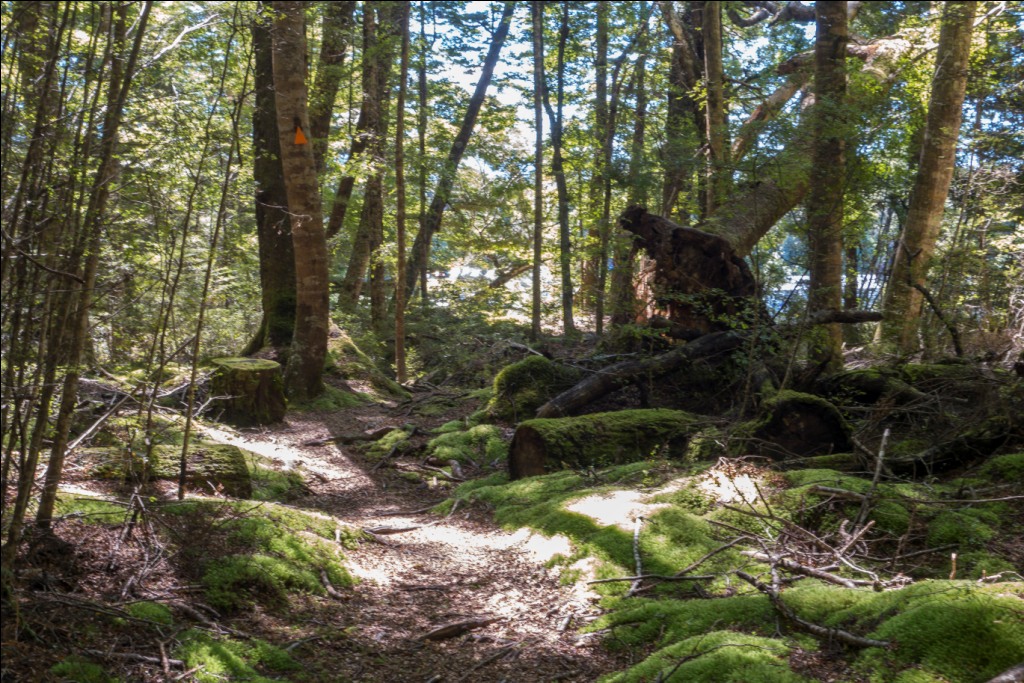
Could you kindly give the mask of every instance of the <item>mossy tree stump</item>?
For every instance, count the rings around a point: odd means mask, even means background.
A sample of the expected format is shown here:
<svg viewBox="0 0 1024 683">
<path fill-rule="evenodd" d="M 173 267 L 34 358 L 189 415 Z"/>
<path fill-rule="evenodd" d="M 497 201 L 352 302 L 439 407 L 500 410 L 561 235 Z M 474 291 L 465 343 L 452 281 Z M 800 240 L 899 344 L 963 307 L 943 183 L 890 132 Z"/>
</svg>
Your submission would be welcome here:
<svg viewBox="0 0 1024 683">
<path fill-rule="evenodd" d="M 782 391 L 761 405 L 762 418 L 748 427 L 752 432 L 754 448 L 762 455 L 778 460 L 794 457 L 821 455 L 846 452 L 851 448 L 850 437 L 850 428 L 836 407 L 827 400 L 817 396 L 793 391 Z"/>
<path fill-rule="evenodd" d="M 270 424 L 282 420 L 286 411 L 286 404 L 281 366 L 273 361 L 240 357 L 226 357 L 211 360 L 216 369 L 211 378 L 211 393 L 220 399 L 223 410 L 222 419 L 226 422 L 240 426 L 250 426 Z"/>
<path fill-rule="evenodd" d="M 679 456 L 684 454 L 691 436 L 703 426 L 699 418 L 687 412 L 661 409 L 641 409 L 592 414 L 578 417 L 527 420 L 518 425 L 510 447 L 509 460 L 510 478 L 515 479 L 543 474 L 547 471 L 564 467 L 576 468 L 601 467 L 638 461 L 662 455 Z"/>
</svg>

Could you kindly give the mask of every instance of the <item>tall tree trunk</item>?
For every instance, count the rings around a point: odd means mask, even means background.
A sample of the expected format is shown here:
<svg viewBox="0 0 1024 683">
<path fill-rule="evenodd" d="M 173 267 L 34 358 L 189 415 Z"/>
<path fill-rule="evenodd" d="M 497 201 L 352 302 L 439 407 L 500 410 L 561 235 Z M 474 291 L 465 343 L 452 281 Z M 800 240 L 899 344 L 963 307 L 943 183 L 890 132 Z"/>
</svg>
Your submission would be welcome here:
<svg viewBox="0 0 1024 683">
<path fill-rule="evenodd" d="M 357 306 L 368 267 L 383 240 L 383 218 L 384 172 L 387 161 L 384 157 L 384 142 L 387 135 L 390 82 L 400 21 L 401 3 L 373 3 L 378 5 L 376 13 L 379 21 L 374 27 L 372 7 L 367 7 L 363 14 L 369 18 L 364 21 L 364 96 L 359 125 L 363 127 L 365 140 L 365 152 L 369 157 L 370 173 L 367 179 L 359 224 L 352 246 L 347 270 L 341 286 L 338 305 L 344 310 L 353 311 Z M 383 323 L 380 292 L 377 291 L 378 305 L 374 307 L 376 324 Z M 377 279 L 382 280 L 378 272 Z"/>
<path fill-rule="evenodd" d="M 970 44 L 977 3 L 973 1 L 953 1 L 945 3 L 923 142 L 903 235 L 898 246 L 884 306 L 885 318 L 878 331 L 879 339 L 894 344 L 903 352 L 910 353 L 918 349 L 918 329 L 924 295 L 916 287 L 925 287 L 929 267 L 939 233 L 946 200 L 953 173 L 969 65 Z"/>
<path fill-rule="evenodd" d="M 632 88 L 635 101 L 634 122 L 628 176 L 628 204 L 647 206 L 648 200 L 647 178 L 643 177 L 647 164 L 645 156 L 645 142 L 647 107 L 647 95 L 645 87 L 647 44 L 645 31 L 638 46 L 639 56 L 636 63 Z M 634 321 L 638 308 L 636 297 L 636 289 L 633 285 L 634 259 L 638 251 L 631 236 L 619 230 L 614 241 L 611 292 L 611 323 L 614 327 Z"/>
<path fill-rule="evenodd" d="M 405 325 L 404 318 L 406 302 L 405 282 L 406 240 L 406 214 L 404 150 L 405 122 L 405 112 L 409 66 L 410 46 L 409 25 L 411 6 L 410 0 L 405 0 L 402 4 L 400 23 L 401 38 L 399 89 L 396 107 L 395 152 L 396 227 L 397 255 L 395 295 L 395 355 L 396 379 L 401 384 L 407 380 L 407 374 L 405 344 Z"/>
<path fill-rule="evenodd" d="M 842 291 L 842 241 L 845 174 L 845 135 L 844 114 L 846 87 L 845 58 L 848 37 L 846 0 L 819 0 L 815 5 L 817 17 L 815 55 L 815 103 L 812 113 L 814 135 L 810 189 L 807 205 L 809 268 L 810 272 L 808 307 L 810 313 L 826 310 L 840 310 Z M 842 332 L 839 324 L 817 326 L 811 333 L 809 354 L 812 360 L 834 371 L 842 367 Z"/>
<path fill-rule="evenodd" d="M 450 196 L 459 164 L 466 150 L 481 108 L 503 45 L 508 34 L 515 3 L 509 1 L 504 3 L 503 11 L 489 48 L 481 73 L 461 126 L 443 167 L 431 202 L 414 242 L 411 259 L 407 269 L 407 294 L 411 294 L 417 276 L 427 268 L 430 250 L 430 243 L 435 233 L 440 231 L 443 213 Z"/>
<path fill-rule="evenodd" d="M 532 0 L 531 7 L 533 54 L 535 146 L 534 153 L 534 208 L 532 281 L 531 339 L 537 340 L 541 333 L 541 306 L 542 292 L 541 271 L 543 227 L 543 165 L 544 161 L 543 148 L 544 133 L 543 129 L 544 67 L 543 34 L 543 7 L 542 0 Z"/>
<path fill-rule="evenodd" d="M 296 134 L 298 129 L 309 131 L 305 61 L 306 47 L 304 20 L 305 2 L 277 0 L 273 4 L 275 18 L 273 29 L 273 70 L 282 163 L 291 222 L 296 274 L 296 307 L 295 330 L 285 374 L 285 390 L 293 399 L 302 400 L 317 396 L 323 391 L 322 373 L 327 347 L 329 319 L 327 246 L 323 224 L 320 195 L 312 146 Z"/>
<path fill-rule="evenodd" d="M 427 182 L 426 139 L 428 116 L 428 91 L 427 68 L 428 55 L 432 51 L 436 36 L 428 43 L 426 36 L 426 0 L 420 0 L 419 14 L 420 26 L 420 56 L 417 67 L 417 89 L 418 93 L 417 114 L 417 131 L 419 158 L 418 173 L 418 219 L 419 229 L 422 230 L 425 223 L 427 211 Z M 416 243 L 419 250 L 419 257 L 424 265 L 419 271 L 420 279 L 419 283 L 422 307 L 425 312 L 429 304 L 428 279 L 428 270 L 426 266 L 429 260 L 430 240 L 424 240 Z M 416 287 L 416 280 L 406 280 L 406 288 L 409 293 Z"/>
<path fill-rule="evenodd" d="M 320 3 L 323 11 L 322 26 L 322 40 L 314 83 L 310 96 L 309 112 L 310 120 L 310 133 L 318 174 L 324 174 L 330 126 L 334 105 L 341 79 L 344 74 L 344 61 L 347 48 L 347 34 L 351 27 L 354 10 L 356 4 L 355 0 L 342 0 Z"/>
<path fill-rule="evenodd" d="M 725 102 L 721 8 L 721 2 L 705 2 L 702 14 L 702 30 L 707 98 L 706 107 L 706 132 L 708 155 L 708 179 L 706 185 L 706 214 L 710 215 L 725 201 L 731 184 L 730 180 L 728 126 Z"/>
<path fill-rule="evenodd" d="M 596 4 L 596 21 L 594 51 L 594 124 L 591 131 L 593 167 L 589 191 L 588 228 L 582 251 L 583 255 L 579 300 L 582 306 L 592 311 L 596 309 L 598 298 L 599 274 L 604 231 L 601 223 L 604 193 L 608 171 L 605 152 L 608 129 L 608 54 L 609 32 L 609 1 L 599 0 Z"/>
<path fill-rule="evenodd" d="M 552 157 L 552 173 L 555 177 L 557 197 L 557 214 L 559 229 L 559 265 L 560 269 L 563 334 L 570 335 L 575 332 L 574 313 L 574 293 L 572 279 L 572 256 L 571 233 L 569 221 L 569 200 L 563 155 L 563 123 L 565 68 L 565 50 L 569 32 L 569 3 L 565 0 L 561 4 L 561 17 L 557 53 L 556 76 L 556 105 L 552 108 L 542 62 L 543 105 L 547 113 L 551 129 Z"/>
<path fill-rule="evenodd" d="M 281 161 L 281 142 L 278 132 L 278 118 L 274 92 L 271 18 L 268 14 L 255 20 L 252 26 L 253 40 L 255 104 L 253 112 L 253 173 L 256 186 L 255 209 L 258 242 L 263 320 L 255 338 L 243 352 L 247 355 L 255 352 L 265 345 L 282 348 L 291 344 L 294 332 L 296 292 L 295 261 L 287 196 Z"/>
<path fill-rule="evenodd" d="M 383 114 L 396 45 L 393 39 L 397 34 L 394 3 L 370 2 L 364 7 L 363 21 L 362 102 L 354 136 L 351 145 L 347 166 L 355 167 L 368 147 L 381 144 L 379 139 L 387 133 L 379 133 L 381 122 L 387 118 Z M 339 181 L 327 226 L 327 238 L 333 237 L 342 229 L 355 182 L 355 174 L 348 168 Z M 365 274 L 368 258 L 370 237 L 361 221 L 349 258 L 356 259 L 356 268 L 362 263 L 359 278 Z M 351 299 L 352 282 L 343 286 L 342 302 Z M 374 164 L 379 166 L 379 158 L 374 156 Z"/>
</svg>

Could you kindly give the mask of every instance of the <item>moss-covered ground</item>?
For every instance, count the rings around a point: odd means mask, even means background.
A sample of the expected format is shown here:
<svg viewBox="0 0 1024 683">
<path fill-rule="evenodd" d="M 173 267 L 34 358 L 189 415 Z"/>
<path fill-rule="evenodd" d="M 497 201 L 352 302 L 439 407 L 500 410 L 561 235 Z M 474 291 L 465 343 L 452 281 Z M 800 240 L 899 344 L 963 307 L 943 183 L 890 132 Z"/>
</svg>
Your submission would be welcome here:
<svg viewBox="0 0 1024 683">
<path fill-rule="evenodd" d="M 585 473 L 566 471 L 510 482 L 503 473 L 460 486 L 454 497 L 491 508 L 498 523 L 570 538 L 575 552 L 560 559 L 567 577 L 579 579 L 578 560 L 587 556 L 597 561 L 592 580 L 633 577 L 637 550 L 646 575 L 670 576 L 686 568 L 703 579 L 691 581 L 649 580 L 630 596 L 630 580 L 593 584 L 607 613 L 587 629 L 602 634 L 608 646 L 633 652 L 640 660 L 630 669 L 606 676 L 603 681 L 813 681 L 824 675 L 807 661 L 838 659 L 847 681 L 965 683 L 986 680 L 1024 659 L 1024 577 L 1018 574 L 1021 548 L 1007 539 L 1022 537 L 1021 480 L 1005 480 L 1022 466 L 1020 453 L 996 457 L 967 477 L 924 484 L 902 482 L 882 483 L 873 489 L 869 479 L 829 469 L 794 470 L 782 475 L 741 463 L 686 468 L 664 462 L 638 463 Z M 736 576 L 740 569 L 771 583 L 771 568 L 740 550 L 792 536 L 793 557 L 813 565 L 804 532 L 835 543 L 859 514 L 863 496 L 870 493 L 869 529 L 855 567 L 831 567 L 831 573 L 854 581 L 874 574 L 882 583 L 849 588 L 800 575 L 780 596 L 800 620 L 890 644 L 886 647 L 851 647 L 828 642 L 783 619 L 765 595 Z M 1006 500 L 960 503 L 968 486 L 998 490 Z M 604 518 L 623 499 L 635 504 L 615 524 Z M 631 525 L 637 514 L 644 516 L 636 544 Z M 604 501 L 598 513 L 587 512 L 586 500 Z M 736 546 L 721 549 L 739 536 Z"/>
</svg>

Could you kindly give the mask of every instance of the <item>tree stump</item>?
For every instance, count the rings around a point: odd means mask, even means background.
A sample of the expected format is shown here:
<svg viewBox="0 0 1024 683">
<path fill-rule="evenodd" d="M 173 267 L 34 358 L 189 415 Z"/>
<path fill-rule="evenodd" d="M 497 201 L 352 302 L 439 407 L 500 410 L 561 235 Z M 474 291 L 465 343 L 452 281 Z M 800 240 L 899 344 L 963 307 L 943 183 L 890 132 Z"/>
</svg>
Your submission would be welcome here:
<svg viewBox="0 0 1024 683">
<path fill-rule="evenodd" d="M 661 409 L 642 409 L 601 413 L 569 418 L 528 420 L 519 425 L 511 443 L 509 457 L 510 478 L 515 479 L 543 474 L 547 471 L 564 467 L 574 468 L 599 467 L 638 461 L 666 454 L 677 457 L 684 454 L 691 435 L 698 431 L 703 423 L 699 418 L 687 412 Z"/>
<path fill-rule="evenodd" d="M 286 402 L 280 364 L 273 361 L 240 357 L 225 357 L 211 360 L 216 369 L 211 378 L 211 393 L 220 399 L 223 409 L 222 420 L 238 426 L 252 426 L 270 424 L 282 420 L 286 410 Z"/>
<path fill-rule="evenodd" d="M 755 447 L 763 455 L 778 460 L 796 457 L 840 453 L 850 450 L 850 428 L 836 407 L 827 400 L 817 396 L 793 391 L 781 391 L 762 405 L 762 418 L 750 426 Z"/>
</svg>

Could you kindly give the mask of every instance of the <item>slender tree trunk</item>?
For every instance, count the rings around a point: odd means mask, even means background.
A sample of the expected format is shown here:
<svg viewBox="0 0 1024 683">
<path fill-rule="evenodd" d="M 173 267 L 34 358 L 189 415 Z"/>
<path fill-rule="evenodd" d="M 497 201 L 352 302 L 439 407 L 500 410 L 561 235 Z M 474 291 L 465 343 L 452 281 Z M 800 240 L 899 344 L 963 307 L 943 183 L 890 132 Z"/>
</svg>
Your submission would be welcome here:
<svg viewBox="0 0 1024 683">
<path fill-rule="evenodd" d="M 351 27 L 354 10 L 356 4 L 355 0 L 342 0 L 323 3 L 322 40 L 315 80 L 310 95 L 310 133 L 318 174 L 324 174 L 331 118 L 337 93 L 344 70 L 344 61 L 347 48 L 347 34 Z"/>
<path fill-rule="evenodd" d="M 418 187 L 419 193 L 418 216 L 419 231 L 422 231 L 426 218 L 427 194 L 426 138 L 428 115 L 428 99 L 427 66 L 428 56 L 437 37 L 428 44 L 425 27 L 427 14 L 425 0 L 420 0 L 420 57 L 417 67 L 417 85 L 418 93 L 417 116 L 417 130 L 419 157 L 418 176 Z M 414 248 L 419 249 L 419 257 L 424 266 L 419 270 L 420 279 L 419 283 L 422 307 L 425 312 L 429 305 L 428 278 L 428 270 L 426 266 L 429 260 L 430 240 L 419 241 Z M 416 287 L 416 280 L 406 277 L 407 292 L 411 292 Z"/>
<path fill-rule="evenodd" d="M 632 138 L 628 176 L 628 204 L 647 206 L 648 198 L 646 173 L 645 142 L 647 107 L 647 95 L 645 86 L 647 43 L 645 30 L 638 47 L 639 56 L 636 63 L 632 89 L 635 99 L 634 125 Z M 614 243 L 611 294 L 611 325 L 618 326 L 633 322 L 637 312 L 636 289 L 633 284 L 634 260 L 638 250 L 634 245 L 633 236 L 618 229 Z"/>
<path fill-rule="evenodd" d="M 404 320 L 406 301 L 405 281 L 406 253 L 406 216 L 404 144 L 405 128 L 405 113 L 410 51 L 409 25 L 411 6 L 409 0 L 402 2 L 401 20 L 401 42 L 399 88 L 396 109 L 395 155 L 396 226 L 397 254 L 395 296 L 395 353 L 396 379 L 401 384 L 407 380 L 407 374 L 405 344 L 405 324 Z"/>
<path fill-rule="evenodd" d="M 593 143 L 593 172 L 589 190 L 588 227 L 587 236 L 583 246 L 583 265 L 580 284 L 580 304 L 588 310 L 596 313 L 599 297 L 599 273 L 601 269 L 601 254 L 604 243 L 605 227 L 602 222 L 603 218 L 604 191 L 608 175 L 606 147 L 608 134 L 608 83 L 609 1 L 599 0 L 596 6 L 596 21 L 594 71 L 594 125 L 591 131 L 591 139 Z M 600 334 L 603 316 L 596 316 L 595 322 Z"/>
<path fill-rule="evenodd" d="M 444 209 L 449 200 L 458 167 L 467 147 L 488 88 L 503 45 L 507 36 L 515 6 L 515 2 L 505 2 L 502 15 L 493 37 L 478 81 L 461 126 L 443 167 L 431 202 L 414 242 L 413 255 L 407 270 L 407 294 L 411 294 L 410 290 L 418 275 L 427 268 L 431 241 L 435 233 L 440 231 Z"/>
<path fill-rule="evenodd" d="M 533 239 L 532 288 L 531 338 L 536 341 L 541 335 L 541 276 L 543 221 L 543 142 L 544 138 L 543 125 L 544 63 L 543 40 L 543 7 L 542 0 L 532 0 L 531 6 L 533 53 L 535 146 L 534 155 L 534 216 Z"/>
<path fill-rule="evenodd" d="M 285 390 L 293 399 L 302 400 L 318 396 L 323 390 L 322 374 L 327 346 L 329 319 L 327 246 L 323 226 L 319 188 L 312 146 L 296 134 L 298 129 L 309 130 L 305 65 L 306 46 L 304 26 L 304 2 L 278 1 L 273 2 L 275 17 L 273 28 L 273 70 L 282 163 L 291 221 L 296 277 L 296 307 L 295 330 L 285 374 Z"/>
<path fill-rule="evenodd" d="M 918 329 L 924 295 L 914 286 L 926 287 L 928 271 L 940 230 L 946 200 L 954 169 L 968 72 L 971 38 L 977 3 L 972 1 L 952 1 L 945 3 L 936 60 L 936 65 L 919 165 L 912 192 L 903 237 L 898 246 L 884 306 L 885 318 L 877 333 L 881 340 L 895 344 L 902 352 L 909 353 L 918 349 Z"/>
<path fill-rule="evenodd" d="M 561 18 L 557 51 L 556 80 L 556 105 L 552 108 L 542 63 L 542 79 L 544 87 L 543 105 L 547 113 L 551 129 L 552 157 L 552 173 L 555 177 L 557 197 L 557 211 L 559 230 L 559 263 L 561 275 L 561 293 L 563 334 L 570 335 L 575 332 L 573 311 L 574 301 L 574 293 L 572 279 L 572 256 L 571 233 L 569 221 L 569 198 L 563 156 L 563 121 L 565 66 L 565 49 L 569 33 L 569 3 L 563 0 L 561 4 Z"/>
<path fill-rule="evenodd" d="M 379 3 L 377 11 L 379 25 L 375 26 L 372 8 L 367 6 L 364 13 L 364 51 L 363 70 L 364 96 L 359 125 L 364 132 L 363 150 L 369 157 L 371 171 L 365 187 L 359 224 L 352 246 L 347 270 L 341 286 L 339 305 L 343 310 L 352 311 L 356 308 L 368 268 L 382 241 L 383 219 L 384 169 L 387 161 L 383 158 L 388 121 L 388 96 L 395 51 L 401 5 L 394 3 Z M 383 324 L 383 313 L 380 309 L 382 300 L 377 291 L 375 314 L 375 323 Z"/>
<path fill-rule="evenodd" d="M 146 2 L 136 23 L 136 35 L 126 62 L 122 66 L 123 52 L 115 54 L 108 105 L 103 124 L 103 135 L 100 147 L 100 160 L 88 206 L 82 224 L 88 235 L 85 268 L 82 279 L 84 283 L 79 291 L 69 341 L 68 370 L 63 383 L 61 402 L 50 455 L 36 517 L 37 526 L 48 528 L 51 522 L 58 488 L 62 475 L 71 423 L 77 401 L 77 391 L 83 357 L 89 335 L 89 314 L 92 303 L 104 231 L 104 216 L 112 182 L 117 170 L 116 145 L 126 98 L 135 70 L 152 3 Z M 122 6 L 118 11 L 116 41 L 124 45 L 127 29 L 127 6 Z"/>
<path fill-rule="evenodd" d="M 807 201 L 808 241 L 810 264 L 808 307 L 811 313 L 826 310 L 840 310 L 842 291 L 842 241 L 845 174 L 845 126 L 843 120 L 846 89 L 845 56 L 848 36 L 846 1 L 819 0 L 815 5 L 817 16 L 815 55 L 815 104 L 812 112 L 814 136 L 810 193 Z M 842 332 L 839 324 L 817 326 L 811 333 L 810 357 L 833 371 L 842 368 Z"/>
</svg>

